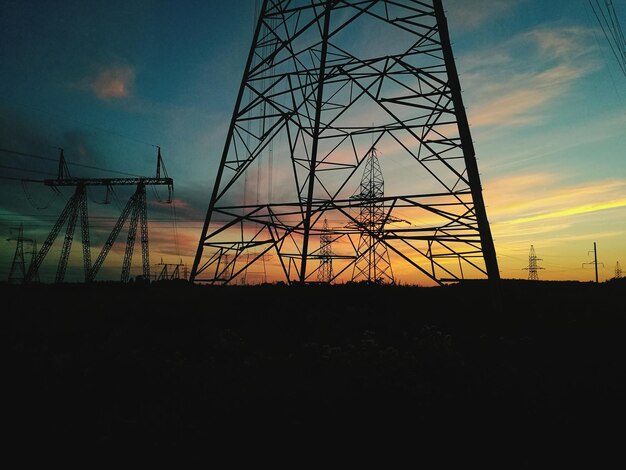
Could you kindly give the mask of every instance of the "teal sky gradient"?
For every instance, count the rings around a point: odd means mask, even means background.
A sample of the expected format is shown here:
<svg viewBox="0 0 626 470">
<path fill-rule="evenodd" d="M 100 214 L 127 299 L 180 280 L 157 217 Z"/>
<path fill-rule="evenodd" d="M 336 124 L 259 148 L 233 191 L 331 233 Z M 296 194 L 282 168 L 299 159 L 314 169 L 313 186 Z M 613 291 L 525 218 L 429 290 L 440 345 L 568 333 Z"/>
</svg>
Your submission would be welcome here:
<svg viewBox="0 0 626 470">
<path fill-rule="evenodd" d="M 86 177 L 121 176 L 105 169 L 132 175 L 155 175 L 157 145 L 161 150 L 168 174 L 175 180 L 175 203 L 168 206 L 157 201 L 166 195 L 163 189 L 148 194 L 153 271 L 158 271 L 157 263 L 184 263 L 191 267 L 253 32 L 256 0 L 202 1 L 30 1 L 0 0 L 0 150 L 0 278 L 7 277 L 15 249 L 12 229 L 23 223 L 26 236 L 42 244 L 71 192 L 57 196 L 42 184 L 18 180 L 55 177 L 59 148 L 63 148 L 72 175 Z M 614 57 L 587 0 L 444 0 L 456 60 L 475 147 L 501 274 L 503 278 L 526 278 L 530 245 L 540 259 L 540 279 L 593 281 L 592 250 L 597 243 L 600 281 L 614 277 L 617 262 L 626 267 L 626 77 Z M 112 204 L 103 205 L 104 193 L 90 192 L 92 244 L 102 243 L 130 193 L 120 190 Z M 118 279 L 125 240 L 121 237 L 98 279 Z M 53 279 L 60 249 L 51 250 L 41 276 Z M 626 28 L 626 0 L 613 0 L 620 24 Z M 71 262 L 80 267 L 79 232 Z M 80 268 L 66 278 L 83 279 Z M 135 264 L 140 265 L 140 250 L 135 250 Z M 5 150 L 42 157 L 22 156 Z"/>
</svg>

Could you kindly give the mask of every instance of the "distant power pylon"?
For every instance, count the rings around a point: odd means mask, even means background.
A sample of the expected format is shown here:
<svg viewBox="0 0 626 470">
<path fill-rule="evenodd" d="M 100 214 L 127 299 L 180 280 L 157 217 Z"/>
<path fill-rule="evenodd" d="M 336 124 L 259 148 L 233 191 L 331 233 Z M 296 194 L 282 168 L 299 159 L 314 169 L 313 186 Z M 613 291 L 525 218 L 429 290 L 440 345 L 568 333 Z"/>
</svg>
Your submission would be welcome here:
<svg viewBox="0 0 626 470">
<path fill-rule="evenodd" d="M 167 185 L 169 192 L 168 202 L 171 201 L 173 182 L 167 175 L 161 156 L 160 148 L 158 147 L 156 177 L 120 178 L 79 178 L 70 176 L 62 148 L 60 154 L 57 179 L 44 179 L 43 183 L 58 193 L 58 187 L 75 187 L 74 193 L 66 205 L 33 261 L 25 276 L 25 282 L 33 281 L 39 269 L 63 226 L 67 224 L 62 248 L 55 279 L 56 282 L 63 282 L 65 275 L 77 222 L 80 221 L 85 282 L 93 281 L 129 216 L 130 220 L 121 278 L 122 282 L 128 281 L 137 230 L 139 224 L 142 255 L 143 278 L 150 279 L 146 193 L 146 185 Z M 134 185 L 137 189 L 127 203 L 97 258 L 92 265 L 87 200 L 87 186 L 105 186 L 108 190 L 117 185 Z"/>
<path fill-rule="evenodd" d="M 622 269 L 621 269 L 619 261 L 616 262 L 615 272 L 615 276 L 613 276 L 617 279 L 621 279 L 622 277 Z"/>
<path fill-rule="evenodd" d="M 26 273 L 25 266 L 23 245 L 24 241 L 23 236 L 23 227 L 21 223 L 17 231 L 18 233 L 16 237 L 11 237 L 6 240 L 11 241 L 16 241 L 16 248 L 13 260 L 11 266 L 8 278 L 8 282 L 14 284 L 23 282 Z"/>
<path fill-rule="evenodd" d="M 530 248 L 529 258 L 529 262 L 528 267 L 522 269 L 527 269 L 529 272 L 528 276 L 528 280 L 539 280 L 537 271 L 544 268 L 538 266 L 536 261 L 540 261 L 543 259 L 538 258 L 535 253 L 534 247 L 532 244 Z"/>
<path fill-rule="evenodd" d="M 320 236 L 320 251 L 319 249 L 320 265 L 318 271 L 318 281 L 324 283 L 330 283 L 333 278 L 333 274 L 332 259 L 333 255 L 332 248 L 332 236 L 329 228 L 327 219 L 324 219 L 322 230 L 322 234 Z"/>
<path fill-rule="evenodd" d="M 476 157 L 442 0 L 387 0 L 349 1 L 327 0 L 264 0 L 261 5 L 212 190 L 190 277 L 191 281 L 221 284 L 238 283 L 253 263 L 264 263 L 264 254 L 276 254 L 277 261 L 268 267 L 268 278 L 293 283 L 317 282 L 320 253 L 315 244 L 325 235 L 324 220 L 332 220 L 333 251 L 343 257 L 332 256 L 335 277 L 352 274 L 367 280 L 393 282 L 392 266 L 413 282 L 449 283 L 467 279 L 499 280 L 497 259 L 486 211 Z M 385 194 L 356 200 L 353 196 L 375 148 L 385 157 Z M 410 220 L 410 227 L 393 223 L 397 219 Z"/>
<path fill-rule="evenodd" d="M 8 278 L 8 283 L 17 284 L 23 283 L 29 268 L 32 264 L 37 250 L 35 240 L 28 238 L 24 238 L 23 233 L 23 224 L 21 224 L 17 229 L 17 235 L 9 237 L 7 241 L 16 241 L 16 248 L 13 260 L 11 266 Z M 29 266 L 27 269 L 24 254 L 30 254 L 31 256 Z M 38 272 L 35 271 L 33 281 L 38 282 L 39 280 Z M 25 251 L 24 247 L 25 243 L 30 245 L 30 251 Z"/>
<path fill-rule="evenodd" d="M 401 222 L 408 222 L 399 218 L 390 216 L 389 211 L 385 206 L 384 195 L 384 180 L 376 149 L 372 146 L 365 161 L 365 166 L 359 189 L 351 198 L 358 209 L 358 214 L 353 222 L 349 223 L 348 227 L 356 228 L 360 234 L 356 254 L 356 258 L 353 268 L 352 281 L 364 280 L 368 282 L 379 284 L 395 284 L 392 267 L 387 246 L 381 238 L 386 224 Z"/>
<path fill-rule="evenodd" d="M 162 257 L 161 260 L 156 266 L 162 266 L 161 270 L 156 279 L 157 281 L 164 280 L 176 280 L 181 279 L 181 266 L 183 269 L 183 278 L 186 278 L 185 265 L 181 262 L 176 264 L 170 263 L 164 263 Z"/>
</svg>

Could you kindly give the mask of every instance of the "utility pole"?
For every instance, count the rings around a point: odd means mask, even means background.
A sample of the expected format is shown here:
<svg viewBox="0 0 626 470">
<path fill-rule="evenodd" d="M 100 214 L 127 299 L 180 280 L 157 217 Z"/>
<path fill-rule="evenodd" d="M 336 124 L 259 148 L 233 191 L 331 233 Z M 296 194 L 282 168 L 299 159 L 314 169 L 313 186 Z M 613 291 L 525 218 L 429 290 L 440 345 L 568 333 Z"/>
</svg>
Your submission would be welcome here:
<svg viewBox="0 0 626 470">
<path fill-rule="evenodd" d="M 594 242 L 594 250 L 593 248 L 594 257 L 594 261 L 589 263 L 583 263 L 583 267 L 587 264 L 593 264 L 595 269 L 595 282 L 597 283 L 599 282 L 598 277 L 598 264 L 600 264 L 604 267 L 604 263 L 598 263 L 597 259 L 597 255 L 596 242 Z M 592 251 L 589 251 L 588 254 L 592 252 Z"/>
</svg>

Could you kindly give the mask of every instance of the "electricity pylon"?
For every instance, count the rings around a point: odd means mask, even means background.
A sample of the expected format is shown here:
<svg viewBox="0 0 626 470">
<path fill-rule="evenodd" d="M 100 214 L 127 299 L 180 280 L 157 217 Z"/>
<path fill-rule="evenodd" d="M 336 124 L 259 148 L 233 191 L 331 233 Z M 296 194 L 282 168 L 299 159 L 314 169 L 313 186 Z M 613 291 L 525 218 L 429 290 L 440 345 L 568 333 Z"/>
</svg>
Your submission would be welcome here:
<svg viewBox="0 0 626 470">
<path fill-rule="evenodd" d="M 14 284 L 23 282 L 26 272 L 24 256 L 24 248 L 23 227 L 20 223 L 17 236 L 12 236 L 7 239 L 7 241 L 16 241 L 16 248 L 8 277 L 8 282 Z"/>
<path fill-rule="evenodd" d="M 324 219 L 321 236 L 320 237 L 320 265 L 318 271 L 318 281 L 324 283 L 330 283 L 333 279 L 334 275 L 333 271 L 332 262 L 333 255 L 332 248 L 332 237 L 330 233 L 330 230 L 327 219 Z"/>
<path fill-rule="evenodd" d="M 621 279 L 622 277 L 622 269 L 621 269 L 619 261 L 616 262 L 615 271 L 615 278 L 617 279 Z"/>
<path fill-rule="evenodd" d="M 485 207 L 475 153 L 441 0 L 419 1 L 265 0 L 262 4 L 220 160 L 189 280 L 223 285 L 237 282 L 252 264 L 264 261 L 266 252 L 278 255 L 267 271 L 272 280 L 293 283 L 314 282 L 317 278 L 318 247 L 325 232 L 323 220 L 333 220 L 334 278 L 347 277 L 361 260 L 359 239 L 365 234 L 359 213 L 354 213 L 354 193 L 373 147 L 384 155 L 386 193 L 375 201 L 386 220 L 409 220 L 410 226 L 385 223 L 366 233 L 381 250 L 386 250 L 396 273 L 401 272 L 405 282 L 429 282 L 437 284 L 475 278 L 500 279 L 496 256 Z M 257 193 L 254 202 L 247 195 Z"/>
<path fill-rule="evenodd" d="M 529 258 L 529 262 L 528 267 L 522 269 L 527 269 L 529 273 L 528 276 L 528 280 L 539 280 L 537 271 L 544 268 L 538 266 L 536 261 L 540 261 L 543 259 L 537 258 L 533 244 L 530 248 Z"/>
<path fill-rule="evenodd" d="M 376 150 L 373 146 L 366 159 L 364 171 L 358 192 L 352 198 L 358 207 L 359 212 L 354 223 L 349 223 L 349 227 L 357 228 L 360 232 L 356 258 L 353 268 L 352 281 L 358 281 L 363 280 L 371 283 L 382 284 L 395 284 L 392 267 L 387 246 L 381 239 L 380 235 L 387 224 L 399 222 L 410 222 L 395 218 L 390 218 L 384 205 L 384 180 Z"/>
<path fill-rule="evenodd" d="M 17 236 L 12 236 L 7 239 L 9 241 L 16 241 L 16 247 L 8 278 L 8 282 L 14 284 L 20 284 L 24 282 L 28 270 L 32 264 L 37 251 L 36 242 L 34 239 L 24 238 L 23 231 L 23 224 L 21 224 L 17 229 Z M 26 266 L 24 254 L 30 254 L 31 257 L 28 269 Z M 33 282 L 39 282 L 38 270 L 33 275 Z M 24 243 L 30 244 L 30 251 L 24 251 Z"/>
<path fill-rule="evenodd" d="M 177 280 L 181 279 L 181 267 L 183 267 L 183 271 L 185 266 L 182 262 L 182 259 L 178 264 L 168 263 L 164 263 L 162 257 L 161 260 L 156 266 L 162 266 L 160 273 L 157 275 L 156 279 L 157 281 L 166 280 Z"/>
<path fill-rule="evenodd" d="M 38 275 L 39 269 L 63 226 L 67 224 L 66 231 L 55 277 L 55 282 L 63 282 L 65 276 L 77 221 L 80 219 L 84 274 L 86 283 L 93 281 L 114 243 L 129 215 L 130 221 L 121 277 L 122 282 L 128 281 L 138 224 L 140 228 L 140 235 L 142 254 L 143 277 L 149 279 L 150 274 L 146 195 L 146 185 L 167 185 L 169 194 L 168 201 L 170 203 L 173 186 L 173 179 L 168 177 L 161 156 L 160 148 L 158 147 L 156 177 L 118 178 L 79 178 L 70 176 L 62 148 L 60 154 L 57 179 L 45 179 L 43 183 L 57 192 L 59 187 L 75 187 L 74 193 L 67 203 L 48 235 L 41 248 L 36 254 L 24 278 L 25 282 L 33 282 Z M 96 260 L 92 264 L 87 199 L 87 186 L 105 186 L 108 190 L 114 186 L 131 185 L 136 186 L 136 190 L 127 203 Z"/>
</svg>

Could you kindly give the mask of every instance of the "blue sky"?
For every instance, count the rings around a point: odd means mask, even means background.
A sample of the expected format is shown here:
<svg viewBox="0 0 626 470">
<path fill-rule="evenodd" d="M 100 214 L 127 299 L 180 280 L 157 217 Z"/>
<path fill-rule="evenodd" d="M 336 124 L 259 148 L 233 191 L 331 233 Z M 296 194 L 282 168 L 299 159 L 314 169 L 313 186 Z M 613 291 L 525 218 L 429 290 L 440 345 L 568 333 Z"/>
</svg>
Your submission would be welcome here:
<svg viewBox="0 0 626 470">
<path fill-rule="evenodd" d="M 120 175 L 103 169 L 134 175 L 154 175 L 156 160 L 156 146 L 160 146 L 169 176 L 175 180 L 175 204 L 160 204 L 164 191 L 150 195 L 151 262 L 184 263 L 191 267 L 252 35 L 255 10 L 255 0 L 205 1 L 0 1 L 0 150 L 0 170 L 0 272 L 8 273 L 15 248 L 11 229 L 23 223 L 25 235 L 42 243 L 63 208 L 69 191 L 57 196 L 41 184 L 18 181 L 54 177 L 59 148 L 63 148 L 73 176 L 95 177 Z M 594 280 L 592 245 L 597 243 L 600 281 L 614 276 L 616 263 L 626 264 L 626 79 L 610 49 L 587 0 L 444 0 L 495 245 L 502 278 L 526 278 L 530 245 L 540 259 L 540 279 Z M 117 204 L 103 205 L 104 193 L 89 194 L 94 244 L 106 237 L 107 223 L 116 218 L 128 195 L 120 189 Z M 99 277 L 117 279 L 124 243 L 121 239 Z M 43 275 L 51 277 L 61 248 L 51 250 Z M 614 0 L 613 5 L 621 25 L 626 25 L 626 0 Z M 81 267 L 78 243 L 73 248 L 72 260 Z M 68 277 L 82 278 L 78 267 Z"/>
</svg>

